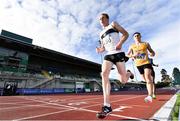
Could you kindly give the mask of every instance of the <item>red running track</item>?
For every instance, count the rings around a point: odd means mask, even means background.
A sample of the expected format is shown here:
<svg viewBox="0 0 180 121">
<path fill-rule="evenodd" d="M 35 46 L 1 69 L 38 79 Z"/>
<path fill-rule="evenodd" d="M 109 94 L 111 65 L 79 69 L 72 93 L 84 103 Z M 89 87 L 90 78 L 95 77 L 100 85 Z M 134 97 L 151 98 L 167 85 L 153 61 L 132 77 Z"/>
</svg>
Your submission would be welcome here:
<svg viewBox="0 0 180 121">
<path fill-rule="evenodd" d="M 0 120 L 57 120 L 98 120 L 96 117 L 96 113 L 100 111 L 102 105 L 103 99 L 102 94 L 89 94 L 85 93 L 83 94 L 72 94 L 48 95 L 18 96 L 0 96 Z M 142 120 L 146 120 L 151 118 L 160 107 L 164 104 L 175 94 L 175 90 L 165 90 L 158 90 L 157 94 L 157 98 L 151 103 L 145 103 L 144 100 L 146 92 L 139 91 L 133 92 L 135 91 L 124 91 L 112 93 L 111 98 L 111 104 L 114 111 L 103 120 L 107 120 Z"/>
</svg>

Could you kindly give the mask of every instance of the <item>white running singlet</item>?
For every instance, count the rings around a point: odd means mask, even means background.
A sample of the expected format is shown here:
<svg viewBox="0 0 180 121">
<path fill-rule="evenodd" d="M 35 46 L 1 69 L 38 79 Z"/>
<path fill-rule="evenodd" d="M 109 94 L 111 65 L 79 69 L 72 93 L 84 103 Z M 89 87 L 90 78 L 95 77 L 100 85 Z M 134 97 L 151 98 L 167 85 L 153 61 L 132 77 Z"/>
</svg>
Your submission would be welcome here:
<svg viewBox="0 0 180 121">
<path fill-rule="evenodd" d="M 115 54 L 123 51 L 119 50 L 116 50 L 116 45 L 119 41 L 120 37 L 119 39 L 119 33 L 115 32 L 110 33 L 105 36 L 105 37 L 101 39 L 101 36 L 110 29 L 114 29 L 111 24 L 113 23 L 110 24 L 104 29 L 100 32 L 100 38 L 101 42 L 105 48 L 106 52 L 107 51 L 106 55 Z"/>
</svg>

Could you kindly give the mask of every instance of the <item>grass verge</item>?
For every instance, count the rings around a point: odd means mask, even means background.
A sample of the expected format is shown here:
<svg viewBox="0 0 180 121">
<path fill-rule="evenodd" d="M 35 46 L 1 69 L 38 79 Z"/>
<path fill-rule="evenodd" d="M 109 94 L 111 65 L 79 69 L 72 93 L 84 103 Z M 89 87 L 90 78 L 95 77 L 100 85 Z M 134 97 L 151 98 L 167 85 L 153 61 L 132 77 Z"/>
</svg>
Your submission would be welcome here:
<svg viewBox="0 0 180 121">
<path fill-rule="evenodd" d="M 180 104 L 180 94 L 177 94 L 177 99 L 175 105 L 171 114 L 171 117 L 172 121 L 178 121 L 179 112 Z"/>
</svg>

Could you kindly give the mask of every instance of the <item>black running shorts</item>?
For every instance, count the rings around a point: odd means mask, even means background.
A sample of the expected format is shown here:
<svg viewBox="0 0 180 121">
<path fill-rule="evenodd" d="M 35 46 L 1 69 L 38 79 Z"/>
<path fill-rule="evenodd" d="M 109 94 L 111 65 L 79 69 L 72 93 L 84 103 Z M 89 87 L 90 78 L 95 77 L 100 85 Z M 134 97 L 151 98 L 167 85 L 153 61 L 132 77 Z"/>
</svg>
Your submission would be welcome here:
<svg viewBox="0 0 180 121">
<path fill-rule="evenodd" d="M 105 60 L 112 62 L 114 64 L 116 64 L 118 62 L 124 62 L 128 61 L 129 58 L 125 56 L 125 53 L 123 52 L 118 53 L 109 55 L 107 55 L 105 56 L 104 59 Z"/>
<path fill-rule="evenodd" d="M 144 69 L 147 68 L 152 70 L 153 73 L 153 68 L 151 64 L 144 64 L 146 65 L 138 66 L 137 67 L 137 68 L 140 73 L 140 74 L 144 74 Z M 152 76 L 153 76 L 153 75 L 152 74 Z"/>
</svg>

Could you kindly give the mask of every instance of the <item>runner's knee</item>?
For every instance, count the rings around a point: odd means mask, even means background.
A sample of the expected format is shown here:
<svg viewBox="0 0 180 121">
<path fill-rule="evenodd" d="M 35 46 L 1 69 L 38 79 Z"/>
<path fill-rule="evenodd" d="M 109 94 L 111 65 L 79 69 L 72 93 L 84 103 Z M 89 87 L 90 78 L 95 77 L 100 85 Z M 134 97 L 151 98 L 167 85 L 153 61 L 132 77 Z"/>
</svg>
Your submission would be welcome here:
<svg viewBox="0 0 180 121">
<path fill-rule="evenodd" d="M 126 75 L 121 75 L 120 77 L 120 81 L 123 82 L 123 83 L 128 81 L 128 79 Z"/>
<path fill-rule="evenodd" d="M 106 71 L 102 72 L 101 71 L 101 76 L 104 77 L 108 77 L 109 75 L 110 74 Z"/>
<path fill-rule="evenodd" d="M 153 81 L 149 80 L 147 80 L 146 83 L 149 84 L 153 84 Z"/>
</svg>

